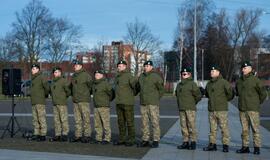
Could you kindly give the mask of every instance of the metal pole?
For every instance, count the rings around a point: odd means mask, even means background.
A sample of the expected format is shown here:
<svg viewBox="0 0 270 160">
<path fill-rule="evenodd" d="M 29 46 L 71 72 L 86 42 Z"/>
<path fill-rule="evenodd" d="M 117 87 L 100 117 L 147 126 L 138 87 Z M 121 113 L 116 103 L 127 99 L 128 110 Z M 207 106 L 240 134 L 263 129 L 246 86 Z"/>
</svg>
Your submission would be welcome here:
<svg viewBox="0 0 270 160">
<path fill-rule="evenodd" d="M 202 49 L 202 84 L 204 80 L 204 49 Z"/>
<path fill-rule="evenodd" d="M 194 15 L 194 81 L 197 82 L 197 48 L 196 41 L 197 43 L 197 38 L 196 34 L 197 34 L 196 30 L 197 22 L 197 15 L 196 17 L 197 13 L 197 8 L 196 10 L 197 6 L 197 0 L 195 0 Z"/>
</svg>

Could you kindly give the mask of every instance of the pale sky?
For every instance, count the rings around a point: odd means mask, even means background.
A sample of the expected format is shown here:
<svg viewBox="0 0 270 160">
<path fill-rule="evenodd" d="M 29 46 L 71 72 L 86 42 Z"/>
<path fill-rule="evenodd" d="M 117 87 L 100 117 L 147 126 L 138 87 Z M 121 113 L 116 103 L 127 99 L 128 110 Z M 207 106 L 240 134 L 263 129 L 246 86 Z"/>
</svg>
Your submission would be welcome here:
<svg viewBox="0 0 270 160">
<path fill-rule="evenodd" d="M 48 7 L 55 17 L 65 17 L 72 21 L 74 24 L 82 26 L 83 33 L 82 42 L 91 48 L 96 42 L 101 40 L 109 43 L 112 41 L 122 40 L 124 35 L 126 34 L 126 26 L 127 22 L 133 22 L 136 17 L 141 21 L 146 23 L 151 29 L 153 34 L 159 37 L 163 43 L 162 48 L 167 50 L 171 48 L 173 40 L 173 36 L 177 23 L 177 9 L 184 0 L 43 0 L 43 4 Z M 0 37 L 4 36 L 7 32 L 11 30 L 11 23 L 15 21 L 15 12 L 20 10 L 31 0 L 0 0 L 1 4 L 0 9 L 0 18 L 1 22 L 0 29 Z M 260 8 L 270 13 L 270 0 L 214 0 L 217 11 L 221 8 L 226 8 L 229 13 L 233 14 L 240 8 Z M 264 14 L 261 19 L 259 28 L 264 30 L 270 35 L 270 14 L 265 14 Z"/>
</svg>

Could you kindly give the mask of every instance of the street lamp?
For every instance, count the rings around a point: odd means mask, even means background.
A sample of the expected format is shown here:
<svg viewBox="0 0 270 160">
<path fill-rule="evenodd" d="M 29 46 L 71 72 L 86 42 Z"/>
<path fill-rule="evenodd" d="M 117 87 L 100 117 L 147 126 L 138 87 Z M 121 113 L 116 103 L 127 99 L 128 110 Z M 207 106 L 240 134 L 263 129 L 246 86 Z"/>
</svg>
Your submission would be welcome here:
<svg viewBox="0 0 270 160">
<path fill-rule="evenodd" d="M 197 19 L 196 21 L 197 17 L 197 0 L 195 0 L 194 15 L 194 81 L 197 82 L 197 47 L 196 42 L 197 44 L 197 38 L 196 34 L 198 33 L 196 33 Z"/>
</svg>

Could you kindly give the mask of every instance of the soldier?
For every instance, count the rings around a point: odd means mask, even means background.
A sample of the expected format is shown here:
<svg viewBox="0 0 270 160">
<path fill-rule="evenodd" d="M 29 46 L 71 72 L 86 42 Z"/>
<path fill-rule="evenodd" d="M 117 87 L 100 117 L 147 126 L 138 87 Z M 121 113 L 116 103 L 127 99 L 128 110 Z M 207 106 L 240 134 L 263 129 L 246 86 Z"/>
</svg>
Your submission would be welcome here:
<svg viewBox="0 0 270 160">
<path fill-rule="evenodd" d="M 49 91 L 49 86 L 47 81 L 44 77 L 40 71 L 40 68 L 38 64 L 33 64 L 31 67 L 32 78 L 31 81 L 31 94 L 32 112 L 33 118 L 34 134 L 31 140 L 44 141 L 46 140 L 47 129 L 46 118 L 46 111 L 45 106 L 46 102 L 45 101 Z"/>
<path fill-rule="evenodd" d="M 150 120 L 153 132 L 153 142 L 151 146 L 151 147 L 156 148 L 159 146 L 160 135 L 159 116 L 159 102 L 164 92 L 163 80 L 162 79 L 158 74 L 153 71 L 153 62 L 151 61 L 146 61 L 144 64 L 144 73 L 141 74 L 139 78 L 139 84 L 138 88 L 140 92 L 140 101 L 141 107 L 140 107 L 142 119 L 142 140 L 139 146 L 144 147 L 146 147 L 150 145 L 149 141 L 150 139 L 149 120 Z"/>
<path fill-rule="evenodd" d="M 68 139 L 69 127 L 68 120 L 67 101 L 68 98 L 71 94 L 68 81 L 62 76 L 62 69 L 58 67 L 54 67 L 52 71 L 53 75 L 54 79 L 53 77 L 52 83 L 50 87 L 51 94 L 53 105 L 54 118 L 55 130 L 55 136 L 49 141 L 67 141 Z"/>
<path fill-rule="evenodd" d="M 249 128 L 252 128 L 254 145 L 254 151 L 253 153 L 257 155 L 260 154 L 261 141 L 259 127 L 260 127 L 260 123 L 259 114 L 260 106 L 266 98 L 267 96 L 266 91 L 262 84 L 262 83 L 258 78 L 253 75 L 252 70 L 252 65 L 248 62 L 244 62 L 241 67 L 242 69 L 242 77 L 237 81 L 236 86 L 237 95 L 239 96 L 238 101 L 238 106 L 240 113 L 240 120 L 242 127 L 242 148 L 236 151 L 238 153 L 248 153 L 250 152 L 249 147 Z"/>
<path fill-rule="evenodd" d="M 111 85 L 108 83 L 104 76 L 104 75 L 103 71 L 101 71 L 97 70 L 96 72 L 95 70 L 95 78 L 92 89 L 93 94 L 94 110 L 95 132 L 96 130 L 96 143 L 107 144 L 109 144 L 111 140 L 110 116 L 110 101 L 112 101 L 114 97 L 114 92 Z M 103 130 L 104 132 L 104 138 L 102 141 L 103 134 Z"/>
<path fill-rule="evenodd" d="M 117 66 L 118 72 L 115 79 L 115 99 L 117 115 L 118 119 L 119 135 L 119 140 L 114 142 L 114 145 L 118 145 L 133 146 L 135 142 L 135 135 L 134 114 L 134 95 L 136 89 L 136 85 L 137 81 L 127 69 L 127 62 L 122 60 L 117 63 Z M 127 137 L 126 139 L 126 135 L 127 133 Z"/>
<path fill-rule="evenodd" d="M 90 109 L 89 107 L 90 99 L 92 84 L 92 78 L 83 68 L 82 62 L 78 60 L 73 61 L 75 73 L 72 76 L 71 85 L 72 93 L 72 97 L 74 105 L 74 109 L 75 129 L 75 137 L 70 141 L 73 142 L 77 142 L 81 141 L 83 143 L 87 143 L 91 141 L 91 136 L 90 115 Z"/>
<path fill-rule="evenodd" d="M 201 99 L 201 94 L 200 90 L 196 84 L 192 79 L 192 77 L 191 68 L 187 67 L 186 67 L 182 69 L 181 74 L 182 79 L 180 83 L 178 83 L 176 90 L 176 94 L 179 111 L 180 118 L 180 122 L 181 130 L 183 138 L 183 142 L 182 145 L 176 147 L 179 149 L 188 149 L 195 150 L 196 148 L 197 134 L 196 123 L 195 125 L 196 119 L 196 105 Z M 190 145 L 189 146 L 189 141 L 191 141 Z"/>
<path fill-rule="evenodd" d="M 204 151 L 215 151 L 217 150 L 216 143 L 216 139 L 218 127 L 219 126 L 222 134 L 223 152 L 228 152 L 229 150 L 230 137 L 229 133 L 228 118 L 228 101 L 232 100 L 234 95 L 233 96 L 233 91 L 231 86 L 229 82 L 224 79 L 223 78 L 220 72 L 220 68 L 216 66 L 213 65 L 211 68 L 211 80 L 207 83 L 206 90 L 206 97 L 210 99 L 208 101 L 209 121 L 210 125 L 209 144 L 207 147 L 203 148 Z"/>
</svg>

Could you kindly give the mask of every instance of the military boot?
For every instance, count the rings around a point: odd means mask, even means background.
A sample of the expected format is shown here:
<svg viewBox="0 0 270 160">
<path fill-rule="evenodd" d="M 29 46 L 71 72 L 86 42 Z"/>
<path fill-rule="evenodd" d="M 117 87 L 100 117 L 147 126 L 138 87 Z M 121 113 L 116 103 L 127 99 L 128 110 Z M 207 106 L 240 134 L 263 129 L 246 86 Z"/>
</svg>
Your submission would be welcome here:
<svg viewBox="0 0 270 160">
<path fill-rule="evenodd" d="M 153 141 L 152 146 L 151 144 L 151 148 L 158 148 L 159 146 L 159 142 L 157 141 Z"/>
<path fill-rule="evenodd" d="M 237 153 L 250 153 L 249 147 L 242 146 L 243 147 L 235 152 Z"/>
<path fill-rule="evenodd" d="M 196 148 L 196 142 L 194 141 L 192 141 L 189 148 L 191 150 L 195 150 Z"/>
<path fill-rule="evenodd" d="M 258 155 L 260 154 L 260 147 L 254 147 L 254 151 L 253 154 Z"/>
<path fill-rule="evenodd" d="M 66 135 L 62 135 L 61 138 L 61 142 L 66 142 L 68 140 L 68 136 Z"/>
<path fill-rule="evenodd" d="M 149 141 L 140 141 L 142 142 L 138 143 L 137 147 L 149 147 L 150 145 Z"/>
<path fill-rule="evenodd" d="M 46 141 L 46 136 L 40 136 L 39 140 L 38 138 L 37 141 L 39 142 Z"/>
<path fill-rule="evenodd" d="M 81 139 L 83 138 L 79 137 L 72 137 L 74 138 L 70 138 L 70 142 L 81 142 Z"/>
<path fill-rule="evenodd" d="M 40 135 L 34 135 L 30 138 L 29 139 L 29 140 L 36 141 L 39 139 L 40 139 Z"/>
<path fill-rule="evenodd" d="M 223 152 L 229 152 L 229 146 L 227 145 L 223 145 Z"/>
<path fill-rule="evenodd" d="M 181 145 L 177 146 L 177 149 L 189 149 L 189 142 L 183 142 Z"/>
<path fill-rule="evenodd" d="M 56 136 L 49 139 L 50 142 L 56 142 L 59 141 L 57 142 L 61 141 L 61 136 Z"/>
<path fill-rule="evenodd" d="M 216 144 L 211 143 L 210 142 L 208 146 L 203 148 L 204 151 L 216 151 L 217 149 Z"/>
</svg>

